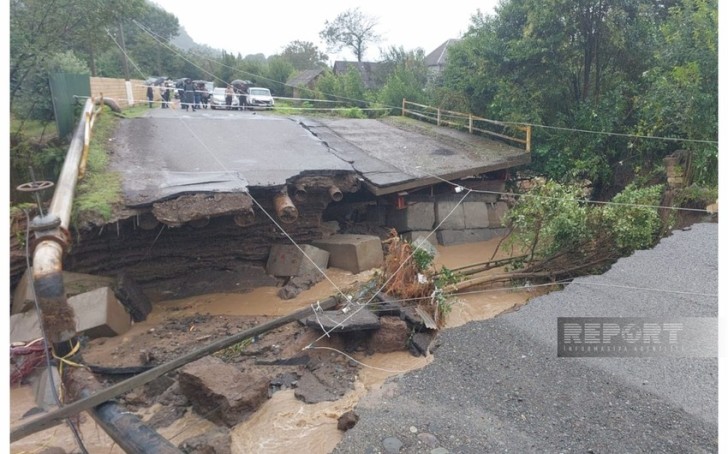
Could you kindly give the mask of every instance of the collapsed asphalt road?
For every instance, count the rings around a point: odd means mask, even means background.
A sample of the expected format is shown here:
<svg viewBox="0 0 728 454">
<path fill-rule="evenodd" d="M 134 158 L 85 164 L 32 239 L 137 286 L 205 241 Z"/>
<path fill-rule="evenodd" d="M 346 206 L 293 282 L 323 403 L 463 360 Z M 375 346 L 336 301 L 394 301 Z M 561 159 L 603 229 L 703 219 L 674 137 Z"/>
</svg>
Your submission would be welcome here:
<svg viewBox="0 0 728 454">
<path fill-rule="evenodd" d="M 356 409 L 360 422 L 345 434 L 335 453 L 371 453 L 394 452 L 410 453 L 563 452 L 718 452 L 718 358 L 557 358 L 556 317 L 718 317 L 718 224 L 695 224 L 690 231 L 676 231 L 650 251 L 640 251 L 619 261 L 605 275 L 580 278 L 564 290 L 536 298 L 517 312 L 443 331 L 433 364 L 392 380 L 360 402 Z"/>
</svg>

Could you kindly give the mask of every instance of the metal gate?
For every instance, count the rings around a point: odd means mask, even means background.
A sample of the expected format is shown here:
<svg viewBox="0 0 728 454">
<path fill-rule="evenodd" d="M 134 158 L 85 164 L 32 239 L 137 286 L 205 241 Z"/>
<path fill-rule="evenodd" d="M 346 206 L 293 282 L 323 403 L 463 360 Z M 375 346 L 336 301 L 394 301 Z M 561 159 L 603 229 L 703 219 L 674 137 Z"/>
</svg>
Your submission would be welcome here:
<svg viewBox="0 0 728 454">
<path fill-rule="evenodd" d="M 90 79 L 88 75 L 64 73 L 49 74 L 49 82 L 50 86 L 55 118 L 58 130 L 59 137 L 67 138 L 73 131 L 75 127 L 74 109 L 77 105 L 82 106 L 86 98 L 90 96 Z M 80 102 L 77 102 L 77 97 L 81 97 Z"/>
</svg>

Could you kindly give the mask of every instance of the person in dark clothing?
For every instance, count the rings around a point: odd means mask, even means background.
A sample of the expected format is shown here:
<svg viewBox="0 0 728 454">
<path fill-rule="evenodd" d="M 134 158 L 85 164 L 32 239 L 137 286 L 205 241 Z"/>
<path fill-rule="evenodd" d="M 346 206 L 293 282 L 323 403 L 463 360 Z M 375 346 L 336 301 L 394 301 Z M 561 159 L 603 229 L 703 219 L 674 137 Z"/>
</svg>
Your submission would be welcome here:
<svg viewBox="0 0 728 454">
<path fill-rule="evenodd" d="M 238 102 L 239 100 L 238 110 L 245 110 L 245 102 L 244 89 L 242 88 L 236 88 L 236 92 L 238 93 Z"/>
<path fill-rule="evenodd" d="M 184 101 L 183 106 L 185 111 L 189 111 L 190 106 L 194 112 L 195 110 L 194 98 L 195 86 L 191 79 L 186 79 L 184 86 Z"/>
<path fill-rule="evenodd" d="M 228 85 L 226 89 L 225 95 L 227 96 L 225 97 L 226 103 L 226 109 L 230 111 L 232 104 L 232 100 L 235 92 L 232 86 L 233 85 Z"/>
<path fill-rule="evenodd" d="M 199 83 L 195 85 L 194 100 L 194 109 L 199 109 L 203 106 L 201 106 L 202 98 L 202 91 L 204 86 Z"/>
<path fill-rule="evenodd" d="M 162 101 L 161 107 L 162 109 L 169 108 L 168 102 L 169 100 L 169 90 L 167 86 L 167 81 L 165 81 L 165 82 L 161 84 L 159 88 Z"/>
<path fill-rule="evenodd" d="M 148 84 L 146 94 L 148 100 L 148 104 L 149 108 L 152 108 L 153 106 L 154 95 L 153 88 L 150 84 L 149 86 Z"/>
</svg>

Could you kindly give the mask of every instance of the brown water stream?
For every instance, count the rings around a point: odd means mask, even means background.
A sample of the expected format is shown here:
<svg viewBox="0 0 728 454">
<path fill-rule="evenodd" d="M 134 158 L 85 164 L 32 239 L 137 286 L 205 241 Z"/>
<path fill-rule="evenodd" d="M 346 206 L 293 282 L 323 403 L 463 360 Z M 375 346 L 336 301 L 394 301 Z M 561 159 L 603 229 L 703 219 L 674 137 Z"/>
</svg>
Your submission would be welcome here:
<svg viewBox="0 0 728 454">
<path fill-rule="evenodd" d="M 341 439 L 342 433 L 337 430 L 337 419 L 343 413 L 354 408 L 361 396 L 380 390 L 387 377 L 426 366 L 433 358 L 415 357 L 406 352 L 395 353 L 356 356 L 365 366 L 361 369 L 354 389 L 338 401 L 315 404 L 306 404 L 296 399 L 292 390 L 278 391 L 249 419 L 231 430 L 233 453 L 265 452 L 266 454 L 300 452 L 313 454 L 330 452 Z M 355 276 L 340 270 L 329 269 L 327 273 L 331 281 L 325 280 L 292 300 L 282 301 L 275 295 L 278 289 L 267 287 L 243 294 L 209 294 L 163 303 L 166 308 L 177 306 L 180 310 L 191 313 L 204 311 L 212 314 L 280 316 L 305 306 L 318 299 L 323 299 L 356 280 L 363 282 L 370 278 L 371 271 Z M 504 289 L 465 293 L 459 296 L 448 318 L 447 327 L 455 327 L 474 320 L 484 320 L 523 304 L 530 298 L 542 292 Z M 444 247 L 440 247 L 436 265 L 452 268 L 490 260 L 499 238 L 485 242 Z M 38 452 L 45 447 L 58 446 L 70 451 L 75 447 L 70 431 L 64 424 L 11 444 L 11 453 Z M 159 432 L 177 444 L 212 427 L 208 421 L 188 411 L 185 417 Z M 104 432 L 98 428 L 90 417 L 84 415 L 81 428 L 86 446 L 90 453 L 121 453 Z M 29 386 L 21 386 L 10 391 L 10 426 L 18 424 L 23 414 L 34 406 L 32 391 Z M 136 325 L 122 337 L 110 339 L 109 343 L 128 341 L 129 337 L 142 332 L 165 316 L 165 311 L 154 310 L 147 321 Z M 151 407 L 144 414 L 151 415 L 155 409 Z M 501 252 L 496 258 L 507 256 Z"/>
</svg>

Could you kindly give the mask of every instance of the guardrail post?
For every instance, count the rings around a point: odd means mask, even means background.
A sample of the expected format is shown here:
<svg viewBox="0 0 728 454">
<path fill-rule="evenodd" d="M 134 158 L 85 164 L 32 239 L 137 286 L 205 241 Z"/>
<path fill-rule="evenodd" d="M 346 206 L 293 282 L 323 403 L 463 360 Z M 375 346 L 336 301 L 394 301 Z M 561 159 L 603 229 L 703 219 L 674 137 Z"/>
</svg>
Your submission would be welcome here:
<svg viewBox="0 0 728 454">
<path fill-rule="evenodd" d="M 441 110 L 438 106 L 437 111 L 437 126 L 441 126 Z"/>
<path fill-rule="evenodd" d="M 469 114 L 469 127 L 468 125 L 469 133 L 472 134 L 473 132 L 473 119 L 472 114 Z"/>
<path fill-rule="evenodd" d="M 403 98 L 402 103 L 402 112 L 401 114 L 403 117 L 407 115 L 405 115 L 406 109 L 406 98 Z"/>
<path fill-rule="evenodd" d="M 531 151 L 531 136 L 532 128 L 530 124 L 526 128 L 526 151 L 530 153 Z"/>
</svg>

